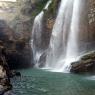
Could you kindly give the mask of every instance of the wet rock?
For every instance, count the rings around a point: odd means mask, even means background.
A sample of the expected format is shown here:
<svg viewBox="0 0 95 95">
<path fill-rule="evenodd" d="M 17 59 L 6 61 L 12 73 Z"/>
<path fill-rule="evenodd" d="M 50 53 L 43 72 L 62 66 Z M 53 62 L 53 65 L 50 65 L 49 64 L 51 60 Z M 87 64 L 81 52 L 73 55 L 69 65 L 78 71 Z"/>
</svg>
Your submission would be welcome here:
<svg viewBox="0 0 95 95">
<path fill-rule="evenodd" d="M 21 77 L 21 73 L 17 71 L 13 70 L 11 70 L 11 73 L 9 77 L 11 78 L 17 76 L 17 77 Z"/>
<path fill-rule="evenodd" d="M 95 52 L 91 52 L 81 57 L 79 61 L 75 62 L 74 61 L 71 65 L 71 70 L 70 71 L 74 73 L 82 73 L 86 72 L 95 73 Z"/>
<path fill-rule="evenodd" d="M 5 59 L 4 52 L 3 51 L 4 47 L 0 44 L 1 45 L 0 48 L 0 95 L 2 95 L 6 92 L 12 89 L 12 85 L 11 85 L 9 76 L 11 71 L 10 70 L 8 65 Z"/>
<path fill-rule="evenodd" d="M 14 94 L 10 91 L 8 91 L 3 94 L 5 95 L 16 95 Z"/>
<path fill-rule="evenodd" d="M 12 89 L 12 86 L 10 82 L 9 76 L 8 77 L 6 72 L 8 72 L 3 68 L 3 66 L 2 67 L 3 69 L 0 69 L 0 95 L 3 95 L 6 92 Z M 3 70 L 4 69 L 4 70 Z M 6 72 L 5 71 L 6 71 Z"/>
</svg>

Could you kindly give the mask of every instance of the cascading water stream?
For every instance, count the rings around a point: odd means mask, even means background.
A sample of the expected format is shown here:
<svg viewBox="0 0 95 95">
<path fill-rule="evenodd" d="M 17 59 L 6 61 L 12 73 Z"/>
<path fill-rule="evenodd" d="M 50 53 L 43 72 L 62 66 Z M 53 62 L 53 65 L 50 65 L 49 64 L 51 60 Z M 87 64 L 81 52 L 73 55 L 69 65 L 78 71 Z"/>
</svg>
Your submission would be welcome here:
<svg viewBox="0 0 95 95">
<path fill-rule="evenodd" d="M 31 46 L 33 51 L 33 55 L 35 66 L 38 67 L 39 63 L 38 65 L 41 54 L 42 56 L 43 50 L 40 49 L 42 48 L 40 48 L 36 45 L 41 45 L 41 40 L 42 28 L 42 24 L 44 13 L 43 9 L 35 18 L 33 26 L 32 35 Z M 49 0 L 44 8 L 44 10 L 48 10 L 49 5 L 51 4 L 52 0 Z"/>
<path fill-rule="evenodd" d="M 73 6 L 72 20 L 71 21 L 70 31 L 68 39 L 67 48 L 65 62 L 62 69 L 63 69 L 63 72 L 67 72 L 70 71 L 70 66 L 71 62 L 77 61 L 78 59 L 79 54 L 78 49 L 78 40 L 79 28 L 79 24 L 80 10 L 80 0 L 75 0 Z"/>
<path fill-rule="evenodd" d="M 65 22 L 64 23 L 65 17 L 64 18 L 65 14 L 64 16 L 66 9 L 66 5 L 68 2 L 68 0 L 61 0 L 61 1 L 60 5 L 61 3 L 59 10 L 55 23 L 53 27 L 52 33 L 50 41 L 49 52 L 48 53 L 50 54 L 47 54 L 46 65 L 45 67 L 51 69 L 55 69 L 57 67 L 58 68 L 57 64 L 55 63 L 59 62 L 57 61 L 61 59 L 59 59 L 60 57 L 60 51 L 62 52 L 64 48 L 63 45 L 64 43 L 62 38 L 64 37 L 62 36 L 66 37 L 62 34 L 64 34 L 63 31 L 63 25 Z M 61 50 L 60 49 L 61 47 Z"/>
<path fill-rule="evenodd" d="M 49 52 L 47 56 L 46 64 L 45 68 L 50 69 L 54 71 L 64 72 L 68 72 L 70 69 L 70 63 L 74 61 L 75 61 L 78 56 L 78 38 L 77 40 L 79 30 L 79 26 L 80 10 L 81 12 L 80 7 L 81 2 L 82 4 L 81 0 L 69 0 L 69 3 L 68 0 L 61 0 L 61 3 L 57 17 L 52 31 L 52 35 L 50 41 Z M 68 34 L 67 39 L 66 38 L 66 33 Z"/>
</svg>

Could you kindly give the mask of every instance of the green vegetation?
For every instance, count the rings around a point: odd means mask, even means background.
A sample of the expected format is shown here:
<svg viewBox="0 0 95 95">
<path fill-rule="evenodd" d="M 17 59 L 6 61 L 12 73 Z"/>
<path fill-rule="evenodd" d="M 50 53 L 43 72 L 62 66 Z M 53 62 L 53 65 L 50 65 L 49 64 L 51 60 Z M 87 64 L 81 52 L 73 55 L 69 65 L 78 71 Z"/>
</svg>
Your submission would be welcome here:
<svg viewBox="0 0 95 95">
<path fill-rule="evenodd" d="M 48 10 L 49 14 L 51 14 L 52 16 L 56 16 L 56 13 L 58 9 L 58 7 L 60 0 L 53 0 L 49 7 L 49 12 Z"/>
<path fill-rule="evenodd" d="M 42 0 L 38 2 L 37 1 L 35 5 L 36 7 L 35 11 L 32 12 L 32 16 L 36 17 L 35 16 L 40 12 L 41 12 L 41 9 L 42 11 L 44 7 L 48 0 Z"/>
</svg>

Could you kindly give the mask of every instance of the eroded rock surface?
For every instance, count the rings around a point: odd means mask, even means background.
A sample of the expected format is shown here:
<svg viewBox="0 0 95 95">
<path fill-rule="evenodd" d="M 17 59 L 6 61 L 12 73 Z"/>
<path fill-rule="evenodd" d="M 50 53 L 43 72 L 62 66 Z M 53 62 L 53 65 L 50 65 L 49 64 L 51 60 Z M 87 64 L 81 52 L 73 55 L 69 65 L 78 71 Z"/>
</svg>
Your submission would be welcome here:
<svg viewBox="0 0 95 95">
<path fill-rule="evenodd" d="M 95 52 L 91 52 L 87 54 L 86 54 L 80 58 L 80 60 L 76 62 L 74 62 L 70 65 L 73 65 L 71 66 L 71 70 L 70 71 L 74 73 L 82 73 L 86 72 L 95 73 Z"/>
<path fill-rule="evenodd" d="M 3 52 L 4 47 L 2 46 L 0 46 L 0 95 L 2 95 L 6 93 L 8 91 L 12 89 L 12 86 L 10 82 L 10 77 L 8 76 L 12 73 L 9 72 L 11 72 L 7 63 L 5 59 L 5 55 L 4 57 Z"/>
</svg>

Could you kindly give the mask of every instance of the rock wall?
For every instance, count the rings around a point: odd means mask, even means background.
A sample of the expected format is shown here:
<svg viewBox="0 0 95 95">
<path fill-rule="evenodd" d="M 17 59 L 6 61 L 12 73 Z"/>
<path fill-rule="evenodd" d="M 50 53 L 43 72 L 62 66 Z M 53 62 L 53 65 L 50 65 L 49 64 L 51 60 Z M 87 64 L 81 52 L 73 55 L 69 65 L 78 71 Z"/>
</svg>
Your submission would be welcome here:
<svg viewBox="0 0 95 95">
<path fill-rule="evenodd" d="M 88 43 L 89 41 L 88 45 L 88 49 L 89 49 L 92 50 L 90 49 L 95 50 L 95 1 L 93 0 L 88 0 Z M 89 45 L 89 43 L 90 43 L 90 44 Z"/>
<path fill-rule="evenodd" d="M 93 0 L 89 0 L 89 11 L 87 12 L 89 12 L 88 16 L 89 22 L 89 32 L 91 32 L 89 36 L 90 41 L 93 41 L 94 43 L 95 39 L 95 1 Z"/>
<path fill-rule="evenodd" d="M 32 54 L 31 45 L 30 43 L 32 27 L 35 16 L 41 11 L 47 1 L 48 0 L 38 0 L 40 1 L 36 0 L 18 0 L 15 2 L 9 2 L 5 1 L 7 2 L 2 1 L 2 3 L 0 0 L 0 41 L 3 42 L 4 46 L 5 47 L 7 52 L 6 57 L 6 59 L 10 67 L 10 68 L 14 69 L 12 68 L 17 68 L 30 67 L 32 65 L 33 67 L 33 61 L 32 63 L 33 58 Z"/>
</svg>

